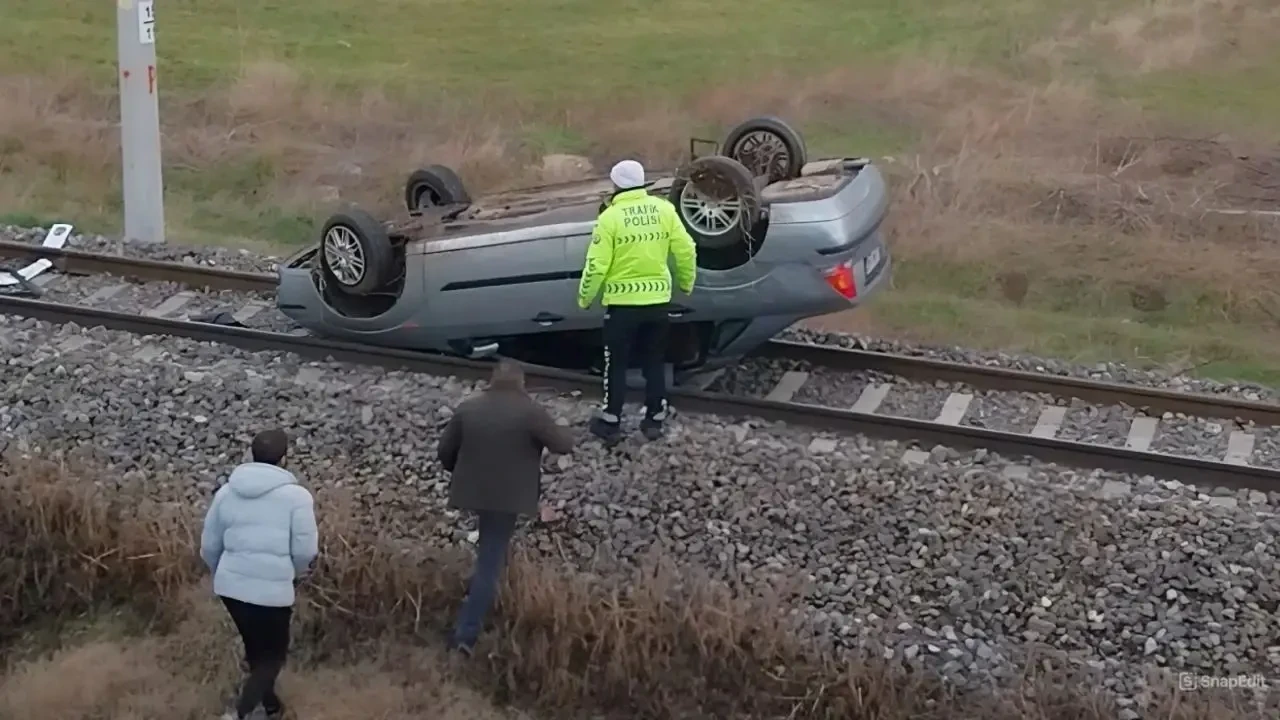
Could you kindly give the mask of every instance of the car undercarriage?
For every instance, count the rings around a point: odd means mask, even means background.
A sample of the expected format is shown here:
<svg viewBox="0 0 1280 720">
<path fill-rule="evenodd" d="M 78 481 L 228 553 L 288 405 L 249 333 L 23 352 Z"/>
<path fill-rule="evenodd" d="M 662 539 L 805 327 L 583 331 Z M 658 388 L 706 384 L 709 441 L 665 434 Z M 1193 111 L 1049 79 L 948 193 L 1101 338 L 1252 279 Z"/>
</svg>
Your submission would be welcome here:
<svg viewBox="0 0 1280 720">
<path fill-rule="evenodd" d="M 473 199 L 457 174 L 445 166 L 431 165 L 410 173 L 404 189 L 404 214 L 382 221 L 355 207 L 334 212 L 321 227 L 320 241 L 282 264 L 278 307 L 310 331 L 374 344 L 441 352 L 473 358 L 507 356 L 537 365 L 598 372 L 602 363 L 602 307 L 577 308 L 576 291 L 596 217 L 614 189 L 605 177 L 503 192 Z M 882 175 L 866 159 L 847 157 L 810 162 L 801 136 L 776 117 L 748 119 L 729 131 L 723 144 L 692 139 L 689 159 L 674 171 L 657 173 L 645 186 L 650 194 L 670 201 L 697 247 L 698 276 L 692 295 L 672 298 L 666 360 L 676 376 L 729 363 L 798 320 L 851 307 L 882 286 L 889 265 L 879 228 L 888 206 Z M 709 154 L 698 154 L 698 142 L 715 146 Z"/>
</svg>

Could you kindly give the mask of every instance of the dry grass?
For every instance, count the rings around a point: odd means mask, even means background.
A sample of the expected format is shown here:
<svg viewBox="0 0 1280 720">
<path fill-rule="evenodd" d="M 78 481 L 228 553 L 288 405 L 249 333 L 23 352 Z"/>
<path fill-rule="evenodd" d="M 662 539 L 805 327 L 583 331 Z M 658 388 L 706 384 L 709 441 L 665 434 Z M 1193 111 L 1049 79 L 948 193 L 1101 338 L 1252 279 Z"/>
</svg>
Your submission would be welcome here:
<svg viewBox="0 0 1280 720">
<path fill-rule="evenodd" d="M 620 585 L 517 557 L 500 599 L 496 628 L 471 665 L 445 665 L 432 647 L 462 592 L 462 571 L 454 554 L 403 548 L 354 523 L 341 505 L 321 494 L 322 564 L 303 587 L 295 630 L 297 654 L 283 681 L 302 718 L 407 718 L 428 712 L 437 717 L 500 718 L 510 702 L 552 718 L 584 713 L 633 718 L 956 718 L 1084 720 L 1113 717 L 1115 708 L 1081 688 L 1084 678 L 1030 672 L 1016 692 L 955 694 L 933 678 L 870 658 L 839 661 L 797 638 L 776 598 L 745 598 L 660 562 Z M 61 649 L 41 654 L 34 639 L 9 649 L 10 669 L 0 693 L 0 717 L 191 719 L 216 710 L 236 680 L 235 644 L 216 604 L 208 597 L 192 544 L 199 508 L 155 507 L 98 491 L 94 473 L 46 465 L 9 465 L 0 478 L 0 626 L 9 636 L 40 631 L 64 635 Z M 1259 718 L 1261 710 L 1228 706 L 1229 696 L 1179 695 L 1154 686 L 1154 716 L 1183 720 Z M 144 621 L 149 632 L 66 635 L 74 619 L 124 608 L 134 625 Z"/>
<path fill-rule="evenodd" d="M 209 602 L 192 602 L 193 616 L 174 632 L 161 635 L 107 638 L 89 637 L 16 664 L 0 689 L 0 716 L 11 718 L 57 718 L 61 720 L 89 720 L 93 718 L 126 718 L 138 720 L 211 717 L 235 693 L 239 660 L 234 650 L 238 641 Z M 497 720 L 519 717 L 516 713 L 496 707 L 490 700 L 459 682 L 447 658 L 434 650 L 410 647 L 375 648 L 367 659 L 339 666 L 311 663 L 289 670 L 280 685 L 297 717 L 312 720 L 345 720 L 352 717 L 396 720 L 427 716 L 444 720 Z M 193 645 L 193 638 L 208 641 Z"/>
<path fill-rule="evenodd" d="M 406 170 L 431 161 L 453 166 L 477 189 L 535 179 L 524 173 L 529 161 L 495 124 L 456 114 L 437 104 L 429 114 L 421 108 L 394 103 L 377 90 L 355 98 L 330 96 L 307 87 L 287 65 L 258 64 L 224 88 L 199 97 L 176 99 L 166 105 L 164 139 L 167 193 L 175 216 L 170 224 L 178 231 L 210 224 L 221 214 L 230 220 L 270 208 L 278 214 L 316 214 L 339 199 L 386 209 L 397 193 Z M 7 206 L 47 206 L 75 215 L 111 211 L 118 201 L 119 149 L 115 95 L 95 92 L 87 82 L 73 78 L 2 77 L 0 91 L 8 100 L 0 113 L 0 179 L 9 174 L 11 182 L 0 182 L 0 202 Z M 271 239 L 271 227 L 257 231 Z M 254 230 L 247 225 L 242 234 L 252 236 Z M 56 187 L 61 199 L 49 200 Z"/>
<path fill-rule="evenodd" d="M 1280 9 L 1270 3 L 1245 0 L 1151 0 L 1104 18 L 1067 21 L 1057 34 L 1032 45 L 1031 53 L 1051 63 L 1059 63 L 1077 53 L 1102 51 L 1115 60 L 1115 69 L 1122 73 L 1143 74 L 1188 68 L 1198 64 L 1229 62 L 1235 57 L 1254 56 L 1273 47 L 1275 31 L 1280 24 Z"/>
<path fill-rule="evenodd" d="M 908 257 L 930 256 L 969 262 L 999 262 L 1002 268 L 1047 271 L 1057 267 L 1101 281 L 1171 280 L 1223 287 L 1270 298 L 1280 273 L 1275 224 L 1263 218 L 1213 213 L 1222 209 L 1258 209 L 1280 205 L 1280 162 L 1242 142 L 1233 147 L 1208 139 L 1180 139 L 1136 113 L 1104 107 L 1084 86 L 1060 83 L 1029 89 L 990 80 L 974 82 L 985 91 L 977 99 L 963 100 L 960 92 L 941 117 L 928 145 L 897 162 L 900 179 L 893 223 L 895 251 Z"/>
<path fill-rule="evenodd" d="M 421 98 L 416 102 L 392 98 L 376 87 L 353 97 L 307 81 L 287 64 L 258 61 L 224 85 L 193 98 L 166 98 L 163 110 L 167 200 L 181 211 L 204 205 L 223 208 L 268 203 L 287 212 L 318 213 L 336 201 L 355 202 L 386 210 L 398 207 L 402 181 L 410 170 L 429 163 L 441 163 L 457 169 L 470 188 L 479 191 L 564 179 L 563 164 L 547 168 L 544 143 L 535 138 L 541 128 L 556 128 L 596 165 L 605 166 L 623 156 L 643 157 L 651 166 L 670 167 L 684 154 L 691 129 L 711 125 L 717 134 L 755 111 L 780 112 L 802 125 L 830 103 L 848 103 L 876 85 L 873 79 L 841 72 L 798 83 L 780 76 L 702 96 L 694 103 L 654 103 L 651 98 L 609 99 L 594 107 L 575 108 L 549 115 L 510 100 L 473 98 L 463 104 L 445 97 Z M 84 78 L 0 76 L 0 91 L 8 101 L 0 111 L 0 207 L 39 207 L 46 199 L 41 181 L 58 186 L 68 209 L 110 209 L 118 190 L 119 154 L 115 93 L 98 91 Z M 192 218 L 180 215 L 172 223 L 180 235 Z"/>
<path fill-rule="evenodd" d="M 555 120 L 598 166 L 631 155 L 661 167 L 678 162 L 691 127 L 723 128 L 750 114 L 776 112 L 801 126 L 828 121 L 832 107 L 874 106 L 876 121 L 912 128 L 929 139 L 886 164 L 898 181 L 891 231 L 895 252 L 902 258 L 1010 264 L 1032 271 L 1063 267 L 1069 259 L 1071 272 L 1103 280 L 1175 279 L 1270 299 L 1279 269 L 1273 222 L 1205 212 L 1226 207 L 1259 207 L 1280 205 L 1280 161 L 1243 141 L 1228 146 L 1208 140 L 1180 140 L 1142 114 L 1104 104 L 1086 84 L 1059 82 L 1036 88 L 939 62 L 915 60 L 876 70 L 836 71 L 806 79 L 765 77 L 750 85 L 726 86 L 687 103 L 616 103 L 567 111 Z M 434 161 L 457 168 L 472 188 L 481 191 L 572 176 L 563 162 L 549 162 L 522 139 L 520 111 L 443 103 L 405 104 L 372 89 L 357 98 L 337 98 L 307 84 L 285 64 L 254 64 L 228 86 L 191 101 L 174 100 L 166 110 L 166 151 L 176 227 L 237 204 L 294 216 L 316 217 L 339 200 L 390 210 L 398 204 L 401 180 L 411 168 Z M 98 95 L 76 80 L 0 77 L 0 93 L 13 100 L 0 113 L 0 206 L 28 206 L 46 189 L 39 179 L 57 182 L 69 205 L 109 208 L 119 168 L 112 95 Z"/>
<path fill-rule="evenodd" d="M 174 239 L 269 246 L 306 240 L 329 207 L 348 201 L 386 210 L 397 206 L 403 177 L 416 166 L 438 162 L 454 166 L 475 191 L 572 178 L 626 156 L 639 156 L 653 166 L 669 166 L 684 153 L 689 133 L 714 136 L 746 116 L 768 112 L 793 120 L 819 152 L 885 155 L 896 199 L 888 228 L 898 267 L 895 296 L 911 307 L 921 292 L 1041 312 L 1171 327 L 1161 344 L 1196 355 L 1205 343 L 1261 367 L 1274 366 L 1280 341 L 1280 218 L 1216 213 L 1220 209 L 1280 208 L 1280 153 L 1267 144 L 1278 137 L 1267 123 L 1234 122 L 1230 138 L 1204 128 L 1195 113 L 1159 114 L 1114 97 L 1114 81 L 1242 68 L 1273 52 L 1280 22 L 1275 3 L 1252 0 L 1158 0 L 1101 14 L 1087 9 L 1038 42 L 1007 72 L 966 67 L 947 57 L 916 57 L 800 75 L 789 71 L 685 94 L 633 93 L 558 109 L 508 96 L 407 96 L 374 87 L 355 94 L 318 83 L 279 61 L 244 62 L 237 76 L 196 95 L 163 95 L 169 224 Z M 92 226 L 119 221 L 115 96 L 80 78 L 22 77 L 0 76 L 0 206 Z M 945 318 L 914 316 L 900 318 L 917 338 L 985 343 Z M 1233 339 L 1176 336 L 1224 327 L 1249 339 L 1246 348 Z M 866 329 L 860 316 L 825 318 L 828 328 Z M 1089 348 L 1097 342 L 1086 332 L 1063 340 Z"/>
</svg>

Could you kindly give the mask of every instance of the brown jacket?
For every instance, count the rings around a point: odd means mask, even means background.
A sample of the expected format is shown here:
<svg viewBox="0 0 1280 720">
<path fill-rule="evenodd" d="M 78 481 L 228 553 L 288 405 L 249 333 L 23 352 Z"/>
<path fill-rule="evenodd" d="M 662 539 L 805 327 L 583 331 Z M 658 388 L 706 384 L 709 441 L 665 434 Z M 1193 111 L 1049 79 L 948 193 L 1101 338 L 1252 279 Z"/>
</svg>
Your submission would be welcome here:
<svg viewBox="0 0 1280 720">
<path fill-rule="evenodd" d="M 568 430 L 557 425 L 550 415 L 529 396 L 519 390 L 497 389 L 487 391 L 464 401 L 457 407 L 439 443 L 438 456 L 444 468 L 452 474 L 450 486 L 450 506 L 459 509 L 537 515 L 541 490 L 541 458 L 544 447 L 554 453 L 567 453 L 573 448 L 573 438 Z"/>
</svg>

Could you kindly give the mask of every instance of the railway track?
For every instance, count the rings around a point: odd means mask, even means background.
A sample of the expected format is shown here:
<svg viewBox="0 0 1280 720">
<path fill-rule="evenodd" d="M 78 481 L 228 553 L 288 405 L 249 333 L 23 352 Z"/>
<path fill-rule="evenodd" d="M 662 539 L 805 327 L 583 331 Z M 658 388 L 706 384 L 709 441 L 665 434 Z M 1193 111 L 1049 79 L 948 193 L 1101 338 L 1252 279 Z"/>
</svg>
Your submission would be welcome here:
<svg viewBox="0 0 1280 720">
<path fill-rule="evenodd" d="M 904 452 L 904 462 L 925 462 L 930 447 L 981 448 L 1013 456 L 1028 456 L 1050 462 L 1176 479 L 1191 483 L 1270 491 L 1280 490 L 1280 468 L 1254 462 L 1259 438 L 1280 438 L 1280 404 L 1177 391 L 787 341 L 774 341 L 761 350 L 760 357 L 790 366 L 768 387 L 749 392 L 717 390 L 715 377 L 701 388 L 674 391 L 682 407 L 693 412 L 756 416 L 822 431 L 854 432 L 918 444 Z M 144 334 L 171 335 L 233 345 L 247 349 L 290 352 L 308 357 L 471 377 L 487 374 L 485 363 L 407 351 L 373 347 L 308 336 L 273 308 L 275 276 L 0 241 L 0 258 L 48 259 L 56 270 L 32 278 L 28 289 L 39 297 L 0 296 L 0 313 Z M 1135 409 L 1124 443 L 1104 444 L 1061 437 L 1070 408 L 1062 402 L 1082 402 Z M 1219 419 L 1222 438 L 1214 453 L 1180 455 L 1152 449 L 1162 422 L 1171 416 Z M 973 423 L 973 412 L 985 394 L 1029 394 L 1044 398 L 1036 417 L 1019 428 L 994 429 Z M 895 392 L 914 383 L 960 385 L 918 418 L 893 410 Z M 540 367 L 530 373 L 542 383 L 561 390 L 598 392 L 598 378 Z M 832 441 L 818 435 L 811 448 L 820 453 Z M 826 375 L 826 388 L 810 388 L 817 374 Z"/>
</svg>

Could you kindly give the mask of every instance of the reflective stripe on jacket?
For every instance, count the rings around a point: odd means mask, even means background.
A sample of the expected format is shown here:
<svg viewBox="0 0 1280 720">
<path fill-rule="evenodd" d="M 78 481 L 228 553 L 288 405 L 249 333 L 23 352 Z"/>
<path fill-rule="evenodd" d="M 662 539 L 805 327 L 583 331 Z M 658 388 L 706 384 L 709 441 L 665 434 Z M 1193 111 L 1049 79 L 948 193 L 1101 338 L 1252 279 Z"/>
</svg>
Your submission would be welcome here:
<svg viewBox="0 0 1280 720">
<path fill-rule="evenodd" d="M 696 274 L 696 248 L 693 240 L 683 225 L 674 206 L 665 199 L 650 195 L 645 188 L 619 192 L 599 215 L 587 253 L 579 289 L 578 305 L 586 309 L 603 290 L 603 305 L 655 305 L 669 302 L 672 295 L 672 277 L 668 262 L 668 256 L 675 258 L 675 282 L 685 294 L 692 292 Z"/>
</svg>

